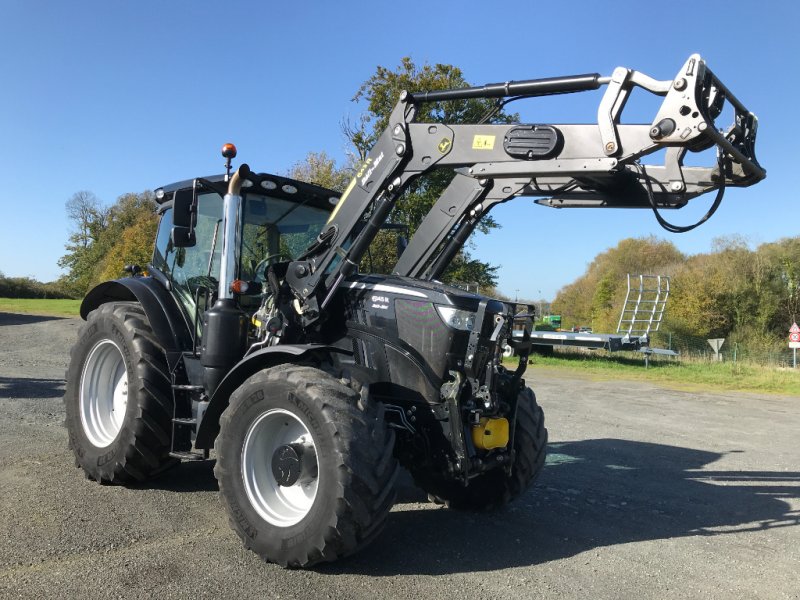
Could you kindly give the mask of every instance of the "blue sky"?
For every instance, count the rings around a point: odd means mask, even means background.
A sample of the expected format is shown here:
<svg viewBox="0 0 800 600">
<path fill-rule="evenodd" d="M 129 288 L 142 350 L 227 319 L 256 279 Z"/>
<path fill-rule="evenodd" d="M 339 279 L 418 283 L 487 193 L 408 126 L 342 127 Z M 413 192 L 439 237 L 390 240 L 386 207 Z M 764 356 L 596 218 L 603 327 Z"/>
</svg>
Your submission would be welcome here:
<svg viewBox="0 0 800 600">
<path fill-rule="evenodd" d="M 476 239 L 473 255 L 501 266 L 499 289 L 510 296 L 551 299 L 559 288 L 581 275 L 594 256 L 626 237 L 654 234 L 673 241 L 685 253 L 709 252 L 713 237 L 743 234 L 753 245 L 800 234 L 797 182 L 800 152 L 791 132 L 800 117 L 798 97 L 800 5 L 794 1 L 766 2 L 595 2 L 475 1 L 411 3 L 390 2 L 208 2 L 181 0 L 165 2 L 54 2 L 0 0 L 0 172 L 1 176 L 0 269 L 7 276 L 32 276 L 45 281 L 59 277 L 58 261 L 70 231 L 63 204 L 75 191 L 90 190 L 108 204 L 120 195 L 222 170 L 221 143 L 236 142 L 240 160 L 261 171 L 282 173 L 313 149 L 343 160 L 347 148 L 339 124 L 345 116 L 355 117 L 364 109 L 350 99 L 378 65 L 393 67 L 407 54 L 417 62 L 457 64 L 472 84 L 590 72 L 608 74 L 620 64 L 662 79 L 672 79 L 689 54 L 698 52 L 760 120 L 758 156 L 769 177 L 753 188 L 729 190 L 716 216 L 692 233 L 676 235 L 661 230 L 650 211 L 590 210 L 555 211 L 521 199 L 497 208 L 493 214 L 504 228 Z M 526 122 L 592 122 L 601 95 L 592 93 L 511 104 Z M 691 223 L 704 213 L 711 199 L 700 198 L 684 210 L 667 214 L 675 223 Z"/>
</svg>

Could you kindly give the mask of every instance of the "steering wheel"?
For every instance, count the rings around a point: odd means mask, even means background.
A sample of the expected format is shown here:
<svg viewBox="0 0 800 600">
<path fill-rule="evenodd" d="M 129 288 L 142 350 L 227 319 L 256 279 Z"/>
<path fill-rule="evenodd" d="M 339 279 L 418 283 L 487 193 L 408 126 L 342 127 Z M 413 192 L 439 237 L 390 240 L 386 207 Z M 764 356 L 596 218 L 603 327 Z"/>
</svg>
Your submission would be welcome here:
<svg viewBox="0 0 800 600">
<path fill-rule="evenodd" d="M 266 281 L 266 269 L 274 259 L 284 258 L 290 260 L 293 258 L 285 252 L 280 252 L 269 255 L 257 264 L 253 272 L 255 281 L 261 282 Z"/>
</svg>

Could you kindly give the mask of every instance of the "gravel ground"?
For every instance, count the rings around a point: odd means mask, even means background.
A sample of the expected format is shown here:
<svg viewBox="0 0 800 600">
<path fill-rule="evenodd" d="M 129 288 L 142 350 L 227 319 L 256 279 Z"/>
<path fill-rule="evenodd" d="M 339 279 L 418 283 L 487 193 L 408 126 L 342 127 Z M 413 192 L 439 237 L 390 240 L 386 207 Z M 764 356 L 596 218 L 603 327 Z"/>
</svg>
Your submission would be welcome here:
<svg viewBox="0 0 800 600">
<path fill-rule="evenodd" d="M 80 322 L 76 320 L 0 314 L 0 598 L 219 598 L 456 598 L 800 598 L 800 398 L 674 391 L 639 382 L 601 382 L 568 378 L 534 368 L 528 378 L 544 408 L 551 440 L 547 465 L 536 486 L 510 507 L 495 514 L 462 514 L 432 505 L 405 479 L 399 483 L 399 498 L 382 536 L 366 551 L 350 559 L 310 571 L 282 570 L 245 551 L 225 521 L 210 463 L 184 464 L 142 487 L 103 486 L 84 479 L 68 450 L 61 399 L 68 352 Z"/>
</svg>

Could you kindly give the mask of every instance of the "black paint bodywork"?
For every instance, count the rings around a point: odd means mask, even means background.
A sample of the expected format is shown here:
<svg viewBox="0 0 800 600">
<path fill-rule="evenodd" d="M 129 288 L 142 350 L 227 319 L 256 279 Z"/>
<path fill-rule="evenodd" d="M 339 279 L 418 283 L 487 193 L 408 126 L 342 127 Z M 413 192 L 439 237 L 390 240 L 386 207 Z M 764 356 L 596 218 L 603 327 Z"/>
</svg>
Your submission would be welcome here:
<svg viewBox="0 0 800 600">
<path fill-rule="evenodd" d="M 279 343 L 260 347 L 256 327 L 249 322 L 262 298 L 258 295 L 229 301 L 228 319 L 216 329 L 241 329 L 234 344 L 224 335 L 215 335 L 210 310 L 201 311 L 202 320 L 182 303 L 168 276 L 152 264 L 148 266 L 149 277 L 136 276 L 104 283 L 89 291 L 81 307 L 82 318 L 103 303 L 113 301 L 136 301 L 142 306 L 168 359 L 173 393 L 173 452 L 184 453 L 193 448 L 209 452 L 219 431 L 219 420 L 233 392 L 248 378 L 265 369 L 287 363 L 312 364 L 341 374 L 369 387 L 370 396 L 385 403 L 389 424 L 398 430 L 397 455 L 408 464 L 434 469 L 447 476 L 465 480 L 480 468 L 480 459 L 468 436 L 468 422 L 475 423 L 482 416 L 503 416 L 514 422 L 516 394 L 500 388 L 497 381 L 505 372 L 500 363 L 501 347 L 510 336 L 513 318 L 510 306 L 442 283 L 393 275 L 352 275 L 338 288 L 326 310 L 324 326 L 305 330 L 283 287 L 276 300 L 284 323 Z M 477 316 L 473 332 L 447 325 L 436 307 L 451 307 Z M 322 206 L 335 194 L 321 188 L 287 180 L 301 188 L 299 195 Z M 175 193 L 187 191 L 187 181 L 160 189 L 161 213 L 173 206 Z M 199 180 L 205 189 L 216 190 L 223 183 L 213 178 Z M 276 263 L 273 275 L 284 280 L 288 263 Z M 206 290 L 205 307 L 218 302 L 214 288 Z M 206 365 L 201 357 L 203 347 L 206 355 Z"/>
<path fill-rule="evenodd" d="M 393 276 L 371 276 L 356 277 L 344 284 L 340 293 L 344 306 L 344 338 L 337 343 L 347 345 L 353 354 L 338 360 L 350 368 L 353 373 L 374 385 L 380 395 L 411 402 L 426 403 L 438 403 L 441 386 L 449 376 L 449 371 L 462 369 L 470 332 L 447 327 L 437 311 L 436 306 L 449 306 L 474 313 L 483 297 L 444 284 Z M 494 314 L 504 313 L 506 308 L 502 302 L 491 300 L 488 311 Z"/>
<path fill-rule="evenodd" d="M 473 313 L 484 303 L 484 317 L 478 338 L 484 342 L 473 354 L 473 371 L 481 375 L 498 356 L 504 337 L 489 343 L 497 315 L 504 315 L 510 325 L 511 321 L 508 305 L 440 283 L 393 276 L 366 275 L 351 278 L 340 289 L 331 313 L 342 316 L 337 323 L 328 323 L 328 337 L 311 343 L 296 343 L 268 346 L 239 359 L 215 390 L 193 395 L 205 404 L 204 418 L 196 426 L 195 449 L 211 449 L 219 429 L 219 418 L 227 406 L 231 393 L 249 377 L 264 369 L 286 363 L 332 364 L 369 388 L 372 396 L 388 405 L 388 416 L 396 427 L 404 429 L 398 439 L 408 441 L 408 453 L 414 448 L 433 461 L 438 455 L 439 469 L 445 470 L 453 434 L 441 425 L 444 402 L 441 390 L 456 372 L 463 373 L 470 346 L 470 332 L 446 326 L 435 306 L 448 306 Z M 204 390 L 203 374 L 188 317 L 160 277 L 132 277 L 104 283 L 91 290 L 80 307 L 83 318 L 102 303 L 112 301 L 135 301 L 141 304 L 168 359 L 174 386 Z M 192 415 L 191 397 L 175 392 L 175 417 L 186 418 Z M 189 449 L 188 437 L 181 435 L 180 450 Z M 463 397 L 470 398 L 470 385 L 464 385 Z M 426 439 L 420 445 L 420 434 Z"/>
</svg>

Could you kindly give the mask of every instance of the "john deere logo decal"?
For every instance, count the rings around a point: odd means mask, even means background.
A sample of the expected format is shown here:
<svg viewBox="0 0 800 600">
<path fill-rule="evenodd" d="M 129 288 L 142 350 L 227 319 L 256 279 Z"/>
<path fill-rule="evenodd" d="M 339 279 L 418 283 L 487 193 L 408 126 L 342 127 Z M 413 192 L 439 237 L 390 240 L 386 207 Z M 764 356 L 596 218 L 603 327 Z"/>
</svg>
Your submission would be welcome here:
<svg viewBox="0 0 800 600">
<path fill-rule="evenodd" d="M 440 142 L 438 145 L 438 149 L 442 154 L 446 154 L 450 149 L 452 143 L 450 139 L 445 137 Z"/>
</svg>

